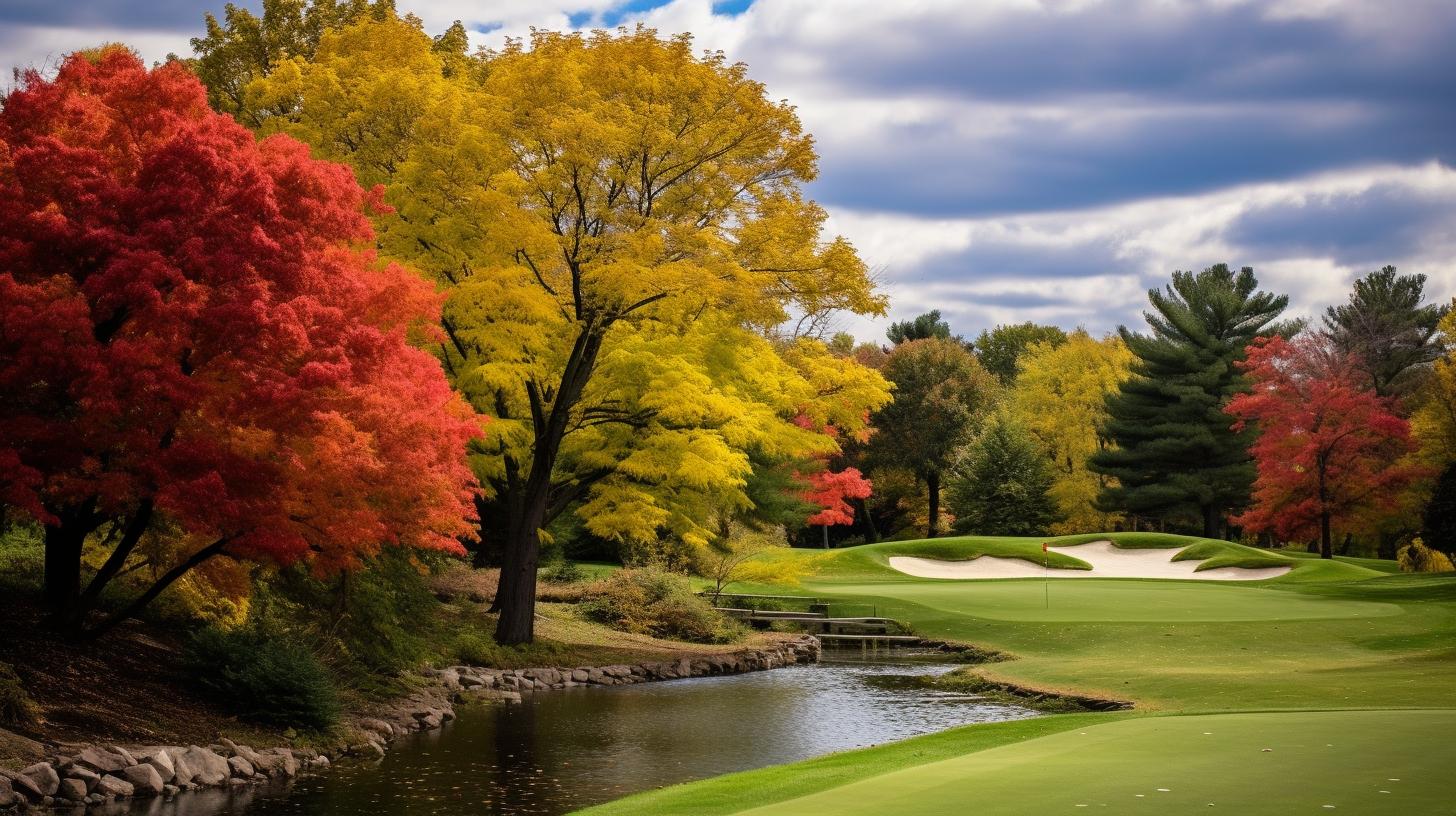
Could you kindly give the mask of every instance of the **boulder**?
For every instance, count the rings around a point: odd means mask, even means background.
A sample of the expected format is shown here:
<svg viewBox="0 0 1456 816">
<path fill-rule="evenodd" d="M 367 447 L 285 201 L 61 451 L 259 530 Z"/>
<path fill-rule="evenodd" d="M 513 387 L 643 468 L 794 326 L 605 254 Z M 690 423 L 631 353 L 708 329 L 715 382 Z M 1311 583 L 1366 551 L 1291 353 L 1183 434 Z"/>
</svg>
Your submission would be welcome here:
<svg viewBox="0 0 1456 816">
<path fill-rule="evenodd" d="M 164 783 L 157 769 L 149 764 L 139 764 L 125 769 L 120 773 L 123 778 L 132 785 L 134 790 L 134 795 L 141 796 L 156 796 L 162 794 L 164 787 Z"/>
<path fill-rule="evenodd" d="M 108 744 L 103 747 L 122 758 L 128 767 L 134 765 L 138 764 L 138 760 L 127 750 L 119 746 Z"/>
<path fill-rule="evenodd" d="M 240 778 L 251 778 L 255 772 L 254 765 L 245 758 L 241 756 L 234 756 L 227 759 L 227 763 L 229 767 L 231 775 Z"/>
<path fill-rule="evenodd" d="M 379 734 L 386 737 L 394 736 L 394 728 L 389 723 L 377 718 L 364 718 L 359 720 L 358 724 L 361 729 Z"/>
<path fill-rule="evenodd" d="M 8 777 L 0 775 L 0 808 L 7 808 L 15 805 L 19 798 L 15 792 Z"/>
<path fill-rule="evenodd" d="M 174 768 L 172 783 L 181 787 L 191 784 L 197 773 L 185 758 L 186 749 L 178 748 L 170 748 L 164 751 Z"/>
<path fill-rule="evenodd" d="M 165 784 L 163 791 L 163 795 L 168 798 L 175 796 L 180 790 L 179 786 L 172 784 Z"/>
<path fill-rule="evenodd" d="M 86 793 L 90 793 L 96 786 L 96 782 L 100 782 L 100 774 L 89 768 L 83 768 L 79 765 L 71 765 L 66 771 L 66 776 L 67 780 L 80 780 L 86 787 Z"/>
<path fill-rule="evenodd" d="M 6 780 L 14 794 L 22 797 L 32 802 L 39 802 L 46 796 L 30 777 L 0 768 L 0 779 Z"/>
<path fill-rule="evenodd" d="M 284 748 L 276 748 L 259 755 L 261 759 L 271 758 L 277 760 L 273 763 L 272 771 L 288 777 L 293 777 L 298 773 L 299 763 L 291 750 Z"/>
<path fill-rule="evenodd" d="M 168 750 L 160 748 L 149 749 L 137 755 L 140 763 L 148 765 L 154 768 L 164 783 L 172 783 L 176 777 L 176 769 L 174 760 Z"/>
<path fill-rule="evenodd" d="M 212 786 L 221 784 L 231 776 L 231 770 L 226 759 L 207 749 L 194 745 L 187 748 L 182 754 L 182 758 L 193 772 L 192 781 L 199 784 Z"/>
<path fill-rule="evenodd" d="M 24 768 L 20 773 L 31 780 L 44 796 L 53 796 L 59 788 L 60 778 L 55 768 L 48 763 L 42 762 Z"/>
<path fill-rule="evenodd" d="M 135 761 L 128 762 L 129 756 L 124 757 L 120 754 L 106 748 L 94 746 L 83 750 L 72 760 L 75 764 L 89 769 L 103 775 L 116 772 L 135 763 Z"/>
<path fill-rule="evenodd" d="M 79 802 L 85 799 L 89 792 L 85 781 L 75 778 L 68 777 L 60 782 L 57 793 L 58 798 L 74 802 Z"/>
<path fill-rule="evenodd" d="M 129 782 L 116 776 L 104 775 L 99 781 L 94 793 L 105 798 L 128 797 L 134 794 L 134 786 Z"/>
<path fill-rule="evenodd" d="M 589 671 L 584 668 L 576 668 L 571 673 L 571 679 L 577 683 L 587 683 L 589 680 Z"/>
</svg>

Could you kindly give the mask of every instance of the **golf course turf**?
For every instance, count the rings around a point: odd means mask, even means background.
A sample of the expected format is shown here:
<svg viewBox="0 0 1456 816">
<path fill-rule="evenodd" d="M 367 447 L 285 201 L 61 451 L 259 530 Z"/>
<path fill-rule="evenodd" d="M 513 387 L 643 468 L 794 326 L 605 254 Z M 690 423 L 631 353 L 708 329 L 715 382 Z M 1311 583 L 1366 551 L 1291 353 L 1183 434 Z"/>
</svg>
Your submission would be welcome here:
<svg viewBox="0 0 1456 816">
<path fill-rule="evenodd" d="M 593 816 L 612 814 L 1037 814 L 1091 810 L 1156 814 L 1218 811 L 1255 814 L 1324 813 L 1456 814 L 1448 770 L 1456 759 L 1456 658 L 1456 576 L 1391 574 L 1389 563 L 1365 559 L 1322 560 L 1206 540 L 1142 533 L 1050 538 L 1056 547 L 1109 538 L 1119 546 L 1172 548 L 1225 565 L 1293 564 L 1288 574 L 1267 581 L 1227 582 L 1090 578 L 1047 583 L 1034 579 L 965 581 L 913 578 L 888 567 L 892 554 L 952 560 L 988 555 L 1041 561 L 1040 539 L 952 538 L 862 546 L 824 553 L 779 550 L 769 557 L 815 559 L 816 572 L 794 592 L 841 602 L 872 604 L 880 614 L 906 622 L 919 634 L 1007 652 L 1014 660 L 962 669 L 999 683 L 1135 702 L 1130 713 L 1052 715 L 1013 723 L 968 726 L 903 742 L 652 791 L 585 811 Z M 735 591 L 784 593 L 783 587 L 735 587 Z"/>
</svg>

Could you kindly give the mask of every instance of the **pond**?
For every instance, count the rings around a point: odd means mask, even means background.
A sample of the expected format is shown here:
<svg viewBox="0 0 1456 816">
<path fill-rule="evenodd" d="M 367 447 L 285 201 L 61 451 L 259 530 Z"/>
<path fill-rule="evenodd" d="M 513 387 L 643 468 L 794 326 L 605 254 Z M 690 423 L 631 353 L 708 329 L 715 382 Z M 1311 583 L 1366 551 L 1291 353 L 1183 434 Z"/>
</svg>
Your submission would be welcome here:
<svg viewBox="0 0 1456 816">
<path fill-rule="evenodd" d="M 171 802 L 141 801 L 99 810 L 132 816 L 325 816 L 519 814 L 553 816 L 643 790 L 908 738 L 962 724 L 1024 718 L 1036 712 L 964 695 L 918 688 L 908 677 L 944 673 L 954 666 L 913 656 L 881 663 L 834 658 L 831 652 L 822 663 L 745 674 L 604 688 L 585 687 L 529 694 L 521 704 L 460 706 L 457 719 L 439 730 L 398 739 L 385 759 L 371 766 L 345 765 L 286 787 L 254 787 L 184 793 Z"/>
</svg>

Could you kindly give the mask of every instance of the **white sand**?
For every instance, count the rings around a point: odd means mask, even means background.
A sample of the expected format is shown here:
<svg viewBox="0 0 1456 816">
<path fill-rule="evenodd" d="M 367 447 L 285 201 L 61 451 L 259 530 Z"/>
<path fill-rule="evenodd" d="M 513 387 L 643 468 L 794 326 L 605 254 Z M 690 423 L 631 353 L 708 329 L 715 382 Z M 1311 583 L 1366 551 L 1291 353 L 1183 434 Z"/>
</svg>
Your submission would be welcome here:
<svg viewBox="0 0 1456 816">
<path fill-rule="evenodd" d="M 1075 546 L 1051 547 L 1051 551 L 1074 557 L 1091 565 L 1092 570 L 1048 569 L 1025 559 L 982 556 L 967 561 L 950 561 L 893 555 L 888 560 L 892 568 L 915 577 L 963 579 L 1031 578 L 1047 576 L 1055 578 L 1141 578 L 1219 580 L 1258 580 L 1282 576 L 1290 570 L 1290 566 L 1259 568 L 1226 567 L 1197 571 L 1198 560 L 1172 561 L 1180 548 L 1150 549 L 1125 549 L 1116 547 L 1109 541 L 1103 540 Z"/>
</svg>

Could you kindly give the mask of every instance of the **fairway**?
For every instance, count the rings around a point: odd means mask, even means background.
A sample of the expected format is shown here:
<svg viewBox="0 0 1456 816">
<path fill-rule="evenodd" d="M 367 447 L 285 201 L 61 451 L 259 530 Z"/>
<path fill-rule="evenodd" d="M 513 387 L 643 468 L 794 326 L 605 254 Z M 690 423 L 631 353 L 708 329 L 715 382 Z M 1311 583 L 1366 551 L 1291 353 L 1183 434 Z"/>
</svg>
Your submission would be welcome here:
<svg viewBox="0 0 1456 816">
<path fill-rule="evenodd" d="M 740 812 L 757 816 L 875 816 L 896 812 L 928 816 L 1073 813 L 1086 809 L 1098 812 L 1152 814 L 1220 812 L 1277 816 L 1322 812 L 1456 814 L 1447 770 L 1456 759 L 1456 742 L 1446 738 L 1456 726 L 1456 710 L 1428 711 L 1347 711 L 1154 717 L 1099 724 L 880 775 L 815 794 Z"/>
<path fill-rule="evenodd" d="M 1089 579 L 1046 583 L 1033 579 L 986 581 L 950 581 L 928 580 L 899 583 L 851 584 L 823 582 L 806 583 L 806 589 L 814 593 L 891 598 L 958 615 L 1004 621 L 1133 622 L 1195 622 L 1305 620 L 1386 617 L 1400 614 L 1400 608 L 1393 604 L 1302 595 L 1276 589 L 1222 584 L 1125 579 Z"/>
</svg>

